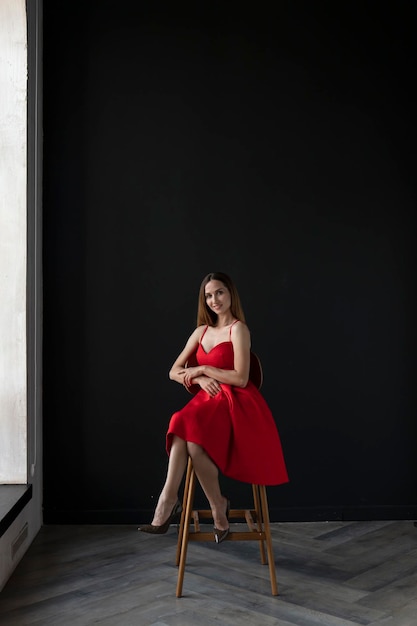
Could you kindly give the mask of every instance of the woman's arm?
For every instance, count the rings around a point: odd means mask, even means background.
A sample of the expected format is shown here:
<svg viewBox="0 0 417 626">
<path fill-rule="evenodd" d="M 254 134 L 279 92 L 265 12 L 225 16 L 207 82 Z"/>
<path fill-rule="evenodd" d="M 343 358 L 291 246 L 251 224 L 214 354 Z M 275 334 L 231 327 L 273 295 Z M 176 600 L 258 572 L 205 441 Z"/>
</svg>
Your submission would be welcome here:
<svg viewBox="0 0 417 626">
<path fill-rule="evenodd" d="M 173 364 L 169 372 L 169 378 L 181 384 L 184 384 L 184 378 L 186 371 L 186 363 L 196 351 L 204 328 L 204 326 L 200 326 L 195 329 L 188 339 L 183 349 Z"/>
<path fill-rule="evenodd" d="M 232 340 L 234 352 L 234 370 L 229 370 L 221 369 L 206 365 L 191 367 L 186 369 L 182 381 L 188 388 L 192 384 L 198 382 L 198 377 L 205 376 L 214 379 L 220 383 L 241 387 L 245 387 L 249 381 L 250 358 L 250 351 L 251 345 L 249 328 L 245 324 L 239 323 L 234 326 L 232 330 Z"/>
</svg>

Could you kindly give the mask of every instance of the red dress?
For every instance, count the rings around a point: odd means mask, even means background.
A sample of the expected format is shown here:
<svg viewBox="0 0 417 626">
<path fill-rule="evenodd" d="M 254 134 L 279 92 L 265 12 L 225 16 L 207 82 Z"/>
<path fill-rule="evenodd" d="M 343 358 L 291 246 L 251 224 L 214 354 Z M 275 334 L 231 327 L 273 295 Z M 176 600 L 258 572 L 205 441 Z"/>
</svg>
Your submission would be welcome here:
<svg viewBox="0 0 417 626">
<path fill-rule="evenodd" d="M 220 383 L 222 391 L 212 398 L 201 388 L 182 409 L 172 415 L 166 438 L 166 448 L 169 455 L 174 434 L 184 440 L 198 444 L 204 449 L 223 475 L 242 482 L 266 485 L 279 485 L 289 481 L 279 435 L 273 416 L 265 400 L 255 385 L 250 380 L 245 388 Z M 224 369 L 234 369 L 234 355 L 232 341 L 218 343 L 207 354 L 200 343 L 196 355 L 198 363 Z"/>
</svg>

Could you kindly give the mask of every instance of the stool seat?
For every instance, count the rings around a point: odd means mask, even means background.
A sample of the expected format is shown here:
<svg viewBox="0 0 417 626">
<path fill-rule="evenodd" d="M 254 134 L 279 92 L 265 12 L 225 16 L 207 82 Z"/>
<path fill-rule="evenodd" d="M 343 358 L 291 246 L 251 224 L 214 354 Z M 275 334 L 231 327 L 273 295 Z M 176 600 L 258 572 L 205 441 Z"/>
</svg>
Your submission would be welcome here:
<svg viewBox="0 0 417 626">
<path fill-rule="evenodd" d="M 277 596 L 278 592 L 270 526 L 269 513 L 266 490 L 266 486 L 252 484 L 253 500 L 253 507 L 249 509 L 231 509 L 229 513 L 229 522 L 239 520 L 245 522 L 248 529 L 244 531 L 231 529 L 225 541 L 259 541 L 261 564 L 269 564 L 269 570 L 272 595 Z M 183 503 L 178 536 L 176 559 L 176 564 L 179 568 L 177 582 L 176 597 L 181 597 L 183 586 L 188 545 L 189 541 L 214 541 L 214 533 L 201 531 L 200 520 L 212 519 L 211 510 L 194 510 L 194 498 L 196 482 L 196 478 L 191 458 L 188 461 L 184 488 Z"/>
</svg>

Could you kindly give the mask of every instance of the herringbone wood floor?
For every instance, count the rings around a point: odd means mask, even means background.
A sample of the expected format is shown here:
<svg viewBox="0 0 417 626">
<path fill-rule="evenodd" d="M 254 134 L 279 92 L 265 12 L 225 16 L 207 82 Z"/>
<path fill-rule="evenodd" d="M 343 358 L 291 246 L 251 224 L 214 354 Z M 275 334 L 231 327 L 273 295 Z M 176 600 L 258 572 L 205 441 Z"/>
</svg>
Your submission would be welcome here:
<svg viewBox="0 0 417 626">
<path fill-rule="evenodd" d="M 79 526 L 44 526 L 0 595 L 0 625 L 5 626 L 85 626 L 89 625 L 116 626 L 347 626 L 360 625 L 377 626 L 417 626 L 417 530 L 412 521 L 378 521 L 374 522 L 338 522 L 272 523 L 276 569 L 280 596 L 271 596 L 268 567 L 260 564 L 258 545 L 252 542 L 190 543 L 182 598 L 175 598 L 177 574 L 175 556 L 177 533 L 174 525 L 166 535 L 154 537 L 137 532 L 136 527 L 115 525 Z"/>
</svg>

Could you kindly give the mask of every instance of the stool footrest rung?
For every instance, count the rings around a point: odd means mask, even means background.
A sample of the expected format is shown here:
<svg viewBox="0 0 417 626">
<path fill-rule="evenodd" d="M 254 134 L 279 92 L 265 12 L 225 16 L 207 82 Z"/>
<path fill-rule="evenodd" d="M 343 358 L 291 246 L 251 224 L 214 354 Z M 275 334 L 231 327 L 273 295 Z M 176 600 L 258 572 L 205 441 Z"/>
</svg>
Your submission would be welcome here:
<svg viewBox="0 0 417 626">
<path fill-rule="evenodd" d="M 257 526 L 255 521 L 257 516 L 255 510 L 245 509 L 234 509 L 229 511 L 229 519 L 237 519 L 242 521 L 242 523 L 246 523 L 249 529 L 249 531 L 231 530 L 226 540 L 251 540 L 258 539 L 262 541 L 266 539 L 266 535 L 261 526 Z M 201 520 L 212 520 L 212 514 L 210 510 L 191 510 L 190 522 L 194 529 L 189 529 L 189 541 L 214 541 L 214 533 L 202 530 L 200 524 Z"/>
<path fill-rule="evenodd" d="M 234 540 L 243 540 L 252 541 L 257 539 L 260 541 L 264 541 L 266 538 L 264 531 L 257 531 L 256 529 L 252 531 L 230 531 L 225 541 Z M 214 536 L 213 532 L 200 531 L 196 531 L 190 530 L 188 536 L 188 541 L 203 541 L 214 542 Z"/>
<path fill-rule="evenodd" d="M 247 522 L 248 519 L 251 519 L 253 524 L 257 519 L 257 512 L 253 509 L 230 509 L 228 517 L 235 520 L 240 519 Z M 194 523 L 196 519 L 212 519 L 212 514 L 211 510 L 207 509 L 202 510 L 197 509 L 191 511 L 190 521 Z"/>
</svg>

